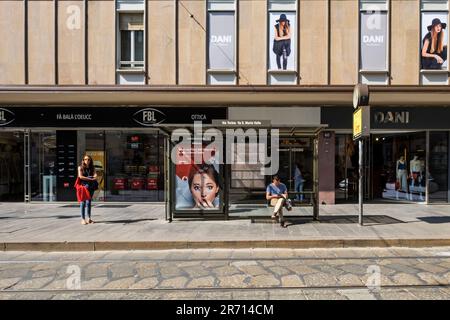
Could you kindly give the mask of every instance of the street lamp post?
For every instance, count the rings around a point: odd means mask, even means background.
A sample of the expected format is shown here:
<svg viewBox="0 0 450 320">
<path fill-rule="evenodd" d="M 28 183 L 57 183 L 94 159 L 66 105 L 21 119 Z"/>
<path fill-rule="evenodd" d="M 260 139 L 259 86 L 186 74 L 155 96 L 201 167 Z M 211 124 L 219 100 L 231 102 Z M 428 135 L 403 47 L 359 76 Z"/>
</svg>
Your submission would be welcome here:
<svg viewBox="0 0 450 320">
<path fill-rule="evenodd" d="M 353 139 L 358 140 L 359 148 L 359 174 L 358 189 L 359 211 L 359 225 L 363 226 L 363 198 L 364 194 L 363 189 L 364 174 L 363 176 L 364 158 L 364 138 L 370 136 L 370 117 L 369 94 L 369 89 L 367 85 L 361 84 L 355 85 L 353 96 L 353 105 L 355 110 L 353 114 Z"/>
</svg>

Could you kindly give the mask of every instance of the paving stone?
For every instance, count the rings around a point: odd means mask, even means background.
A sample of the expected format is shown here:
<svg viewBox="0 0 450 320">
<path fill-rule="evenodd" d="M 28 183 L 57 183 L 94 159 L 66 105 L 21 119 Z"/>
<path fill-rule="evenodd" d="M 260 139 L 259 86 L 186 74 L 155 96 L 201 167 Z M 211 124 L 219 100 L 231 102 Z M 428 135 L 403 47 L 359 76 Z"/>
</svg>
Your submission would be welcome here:
<svg viewBox="0 0 450 320">
<path fill-rule="evenodd" d="M 403 273 L 407 273 L 413 275 L 414 275 L 421 271 L 420 270 L 412 267 L 409 265 L 403 264 L 399 264 L 395 263 L 397 264 L 391 264 L 385 265 L 389 268 L 397 271 Z"/>
<path fill-rule="evenodd" d="M 276 262 L 272 260 L 260 260 L 259 263 L 264 267 L 279 266 L 286 265 L 282 263 L 285 261 L 278 261 Z"/>
<path fill-rule="evenodd" d="M 399 273 L 391 277 L 392 281 L 396 283 L 396 284 L 407 285 L 420 285 L 424 284 L 424 282 L 420 280 L 417 276 L 405 273 Z"/>
<path fill-rule="evenodd" d="M 292 273 L 292 271 L 286 268 L 277 266 L 274 266 L 266 268 L 275 274 L 279 276 L 284 276 Z"/>
<path fill-rule="evenodd" d="M 221 267 L 213 269 L 213 271 L 216 275 L 221 276 L 227 276 L 242 273 L 237 268 L 230 266 L 223 266 L 225 267 Z"/>
<path fill-rule="evenodd" d="M 341 265 L 339 268 L 345 272 L 348 273 L 360 275 L 365 275 L 367 272 L 367 268 L 368 267 L 355 264 L 354 265 L 354 261 L 353 261 L 349 264 L 345 265 Z"/>
<path fill-rule="evenodd" d="M 103 286 L 109 282 L 111 281 L 106 277 L 100 277 L 98 278 L 94 278 L 84 281 L 81 282 L 81 289 L 83 289 L 90 290 L 103 288 Z"/>
<path fill-rule="evenodd" d="M 82 276 L 84 279 L 88 279 L 102 277 L 107 277 L 109 273 L 108 271 L 112 264 L 108 263 L 93 263 L 89 265 L 82 269 Z"/>
<path fill-rule="evenodd" d="M 268 275 L 268 271 L 263 268 L 259 266 L 242 266 L 238 268 L 241 272 L 251 276 Z"/>
<path fill-rule="evenodd" d="M 131 277 L 135 275 L 137 273 L 134 269 L 134 263 L 113 263 L 115 264 L 111 264 L 108 270 L 108 276 L 109 276 L 113 279 L 119 279 L 127 277 Z"/>
<path fill-rule="evenodd" d="M 157 263 L 153 262 L 139 262 L 135 267 L 135 269 L 137 273 L 141 278 L 145 278 L 154 276 L 158 275 L 159 271 L 159 267 Z"/>
<path fill-rule="evenodd" d="M 250 277 L 248 284 L 248 285 L 252 287 L 267 287 L 278 286 L 280 285 L 280 281 L 278 279 L 271 275 L 259 275 Z"/>
<path fill-rule="evenodd" d="M 103 287 L 103 289 L 128 289 L 136 282 L 136 278 L 134 277 L 131 277 L 127 278 L 123 278 L 118 280 L 108 281 Z"/>
<path fill-rule="evenodd" d="M 159 280 L 155 277 L 150 277 L 141 280 L 133 284 L 130 288 L 133 289 L 152 289 L 158 286 Z"/>
<path fill-rule="evenodd" d="M 67 280 L 61 279 L 57 279 L 59 280 L 55 280 L 46 285 L 43 289 L 48 290 L 65 290 L 70 288 L 67 288 Z"/>
<path fill-rule="evenodd" d="M 0 278 L 0 290 L 4 290 L 9 287 L 12 286 L 20 281 L 23 278 L 17 277 L 15 278 L 8 278 L 4 279 Z"/>
<path fill-rule="evenodd" d="M 428 263 L 419 263 L 421 264 L 416 264 L 414 267 L 420 270 L 421 270 L 434 273 L 443 273 L 447 271 L 449 269 L 440 266 Z"/>
<path fill-rule="evenodd" d="M 26 290 L 41 289 L 52 281 L 53 281 L 54 277 L 45 277 L 43 278 L 36 278 L 28 280 L 21 280 L 18 284 L 14 285 L 11 289 L 18 290 Z"/>
<path fill-rule="evenodd" d="M 428 272 L 421 272 L 416 275 L 421 279 L 421 280 L 428 284 L 433 285 L 448 285 L 449 283 L 449 281 L 443 276 L 436 274 Z"/>
<path fill-rule="evenodd" d="M 193 279 L 187 284 L 187 288 L 197 288 L 214 287 L 216 279 L 215 278 L 211 276 L 206 276 L 208 277 L 202 277 Z"/>
<path fill-rule="evenodd" d="M 26 276 L 30 273 L 31 273 L 29 269 L 23 266 L 19 267 L 11 266 L 12 265 L 8 266 L 8 269 L 0 270 L 0 279 L 5 278 L 10 278 L 21 277 L 21 278 Z"/>
<path fill-rule="evenodd" d="M 281 286 L 284 287 L 304 287 L 305 285 L 305 284 L 301 278 L 296 275 L 286 275 L 288 276 L 283 276 L 281 279 Z"/>
<path fill-rule="evenodd" d="M 185 273 L 189 274 L 189 276 L 193 278 L 196 277 L 201 277 L 206 276 L 210 274 L 210 272 L 201 266 L 193 266 L 189 267 L 185 267 L 181 268 L 183 269 Z"/>
<path fill-rule="evenodd" d="M 316 273 L 317 271 L 313 269 L 312 268 L 301 264 L 296 264 L 298 265 L 285 266 L 289 269 L 296 274 L 301 275 Z"/>
<path fill-rule="evenodd" d="M 324 265 L 317 265 L 313 268 L 317 270 L 317 271 L 321 271 L 321 272 L 333 275 L 341 275 L 345 273 L 344 271 L 338 269 L 328 265 L 322 264 Z"/>
<path fill-rule="evenodd" d="M 308 287 L 316 287 L 335 286 L 337 283 L 337 279 L 333 276 L 326 274 L 320 273 L 317 273 L 313 274 L 308 274 L 303 276 L 304 281 Z"/>
<path fill-rule="evenodd" d="M 365 285 L 365 284 L 361 279 L 361 278 L 356 275 L 352 274 L 343 274 L 337 276 L 338 284 L 341 286 L 356 286 Z"/>
<path fill-rule="evenodd" d="M 244 282 L 247 277 L 246 275 L 239 274 L 235 274 L 235 275 L 219 277 L 219 286 L 223 288 L 229 288 L 227 287 L 234 288 L 240 288 L 245 287 L 247 286 L 245 282 Z"/>
<path fill-rule="evenodd" d="M 184 271 L 181 269 L 177 267 L 173 266 L 169 266 L 165 267 L 166 266 L 160 266 L 159 269 L 160 274 L 165 278 L 171 278 L 185 275 Z"/>
<path fill-rule="evenodd" d="M 164 280 L 157 286 L 160 288 L 184 288 L 187 282 L 188 282 L 188 278 L 186 277 L 174 277 L 176 278 L 172 278 Z"/>
</svg>

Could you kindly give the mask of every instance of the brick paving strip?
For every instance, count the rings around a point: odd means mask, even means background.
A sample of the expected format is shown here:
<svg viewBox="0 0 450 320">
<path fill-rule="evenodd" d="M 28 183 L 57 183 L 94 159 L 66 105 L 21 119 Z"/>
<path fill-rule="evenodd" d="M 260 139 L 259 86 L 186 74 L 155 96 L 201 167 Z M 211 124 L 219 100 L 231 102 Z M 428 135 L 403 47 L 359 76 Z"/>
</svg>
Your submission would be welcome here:
<svg viewBox="0 0 450 320">
<path fill-rule="evenodd" d="M 209 295 L 221 297 L 229 293 L 237 297 L 255 299 L 254 291 L 265 299 L 292 295 L 296 297 L 360 299 L 396 298 L 390 294 L 407 295 L 403 298 L 422 298 L 425 291 L 430 296 L 450 299 L 450 250 L 445 248 L 413 249 L 394 248 L 390 249 L 288 249 L 266 250 L 262 249 L 224 250 L 171 250 L 126 252 L 56 253 L 5 252 L 0 254 L 0 299 L 7 299 L 18 295 L 22 297 L 33 292 L 53 297 L 74 297 L 88 293 L 100 298 L 108 293 L 129 297 L 138 294 L 178 298 L 183 295 L 199 297 Z M 381 289 L 372 289 L 370 268 L 379 268 Z M 71 289 L 70 283 L 74 270 L 80 273 L 80 288 Z"/>
</svg>

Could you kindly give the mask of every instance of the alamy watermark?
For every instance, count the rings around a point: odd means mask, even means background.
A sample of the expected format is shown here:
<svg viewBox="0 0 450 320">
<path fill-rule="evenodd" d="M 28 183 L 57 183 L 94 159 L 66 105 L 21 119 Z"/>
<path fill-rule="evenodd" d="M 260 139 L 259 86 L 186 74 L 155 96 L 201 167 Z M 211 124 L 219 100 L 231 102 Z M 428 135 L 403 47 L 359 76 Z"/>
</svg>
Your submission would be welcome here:
<svg viewBox="0 0 450 320">
<path fill-rule="evenodd" d="M 193 157 L 185 157 L 182 164 L 200 164 L 204 163 L 213 164 L 240 164 L 261 165 L 260 171 L 262 175 L 273 175 L 277 173 L 279 168 L 279 129 L 232 128 L 225 129 L 225 134 L 216 128 L 209 128 L 203 131 L 203 127 L 201 122 L 195 121 L 193 133 L 186 129 L 177 129 L 172 132 L 171 140 L 175 145 L 171 151 L 171 161 L 178 165 L 180 152 L 184 154 L 191 154 Z M 203 152 L 194 152 L 199 149 Z M 225 158 L 223 155 L 225 150 Z"/>
</svg>

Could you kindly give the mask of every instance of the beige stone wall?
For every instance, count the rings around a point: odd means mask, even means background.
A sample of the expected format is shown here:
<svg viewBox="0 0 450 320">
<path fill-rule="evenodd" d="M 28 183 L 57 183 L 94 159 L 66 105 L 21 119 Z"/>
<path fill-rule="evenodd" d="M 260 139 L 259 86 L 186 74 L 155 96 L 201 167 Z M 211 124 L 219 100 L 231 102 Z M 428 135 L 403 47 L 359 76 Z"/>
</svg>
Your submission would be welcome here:
<svg viewBox="0 0 450 320">
<path fill-rule="evenodd" d="M 148 23 L 147 27 L 148 33 L 148 41 L 147 45 L 148 55 L 149 84 L 156 85 L 171 85 L 175 84 L 176 63 L 175 59 L 175 2 L 164 0 L 148 0 Z"/>
<path fill-rule="evenodd" d="M 83 0 L 76 1 L 58 1 L 58 80 L 59 84 L 85 84 L 85 56 L 84 58 L 85 48 L 84 46 L 85 42 L 84 36 L 85 30 L 85 17 Z"/>
<path fill-rule="evenodd" d="M 331 0 L 331 15 L 330 19 L 331 25 L 331 59 L 330 63 L 331 81 L 331 85 L 352 85 L 358 83 L 358 48 L 359 44 L 358 37 L 358 18 L 359 12 L 358 1 L 352 0 Z"/>
<path fill-rule="evenodd" d="M 307 85 L 326 85 L 328 77 L 328 49 L 327 45 L 328 39 L 328 0 L 318 0 L 310 1 L 300 1 L 300 37 L 299 41 L 300 47 L 300 84 Z"/>
<path fill-rule="evenodd" d="M 179 84 L 184 85 L 200 85 L 205 84 L 206 76 L 206 6 L 204 1 L 192 0 L 180 0 L 178 7 L 179 31 L 178 29 L 179 43 Z"/>
<path fill-rule="evenodd" d="M 115 74 L 116 66 L 115 55 L 116 51 L 115 32 L 115 0 L 90 0 L 88 3 L 88 72 L 89 84 L 99 85 L 110 84 L 115 84 Z"/>
<path fill-rule="evenodd" d="M 420 11 L 419 0 L 392 0 L 392 20 L 391 33 L 392 37 L 391 44 L 392 44 L 391 51 L 391 84 L 396 85 L 419 85 L 420 27 Z"/>
<path fill-rule="evenodd" d="M 23 2 L 7 0 L 9 1 L 0 1 L 0 38 L 2 42 L 0 53 L 0 84 L 25 84 L 25 73 L 24 69 L 25 65 L 24 48 L 24 7 Z M 14 29 L 14 33 L 10 31 Z"/>
<path fill-rule="evenodd" d="M 267 83 L 267 38 L 266 33 L 268 32 L 267 21 L 267 5 L 266 1 L 256 0 L 248 0 L 244 1 L 239 1 L 239 19 L 238 23 L 239 43 L 239 85 L 262 85 Z"/>
<path fill-rule="evenodd" d="M 46 84 L 48 85 L 55 84 L 55 44 L 54 11 L 54 5 L 53 1 L 41 0 L 43 1 L 31 0 L 28 3 L 28 66 L 29 84 Z"/>
</svg>

